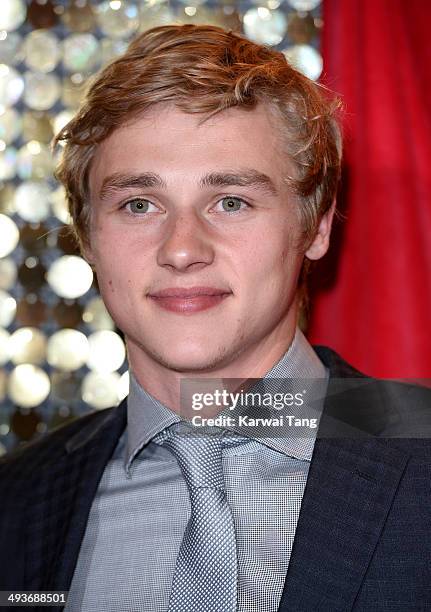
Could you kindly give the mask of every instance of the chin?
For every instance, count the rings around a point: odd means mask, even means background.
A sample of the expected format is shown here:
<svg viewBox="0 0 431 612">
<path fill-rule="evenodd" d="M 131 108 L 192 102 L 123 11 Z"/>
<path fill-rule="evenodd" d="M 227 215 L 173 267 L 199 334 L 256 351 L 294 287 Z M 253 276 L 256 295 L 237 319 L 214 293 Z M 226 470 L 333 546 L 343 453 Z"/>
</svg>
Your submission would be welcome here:
<svg viewBox="0 0 431 612">
<path fill-rule="evenodd" d="M 221 349 L 208 351 L 208 345 L 197 347 L 192 347 L 185 345 L 176 345 L 174 350 L 169 352 L 164 349 L 166 345 L 160 350 L 149 351 L 152 358 L 156 360 L 166 368 L 173 371 L 192 374 L 206 371 L 210 371 L 223 365 L 228 351 Z"/>
<path fill-rule="evenodd" d="M 147 329 L 141 329 L 139 335 L 125 332 L 128 342 L 130 355 L 146 354 L 147 358 L 155 364 L 159 364 L 168 370 L 180 373 L 190 373 L 191 377 L 195 373 L 214 370 L 225 365 L 236 351 L 232 342 L 226 343 L 226 338 L 207 333 L 203 334 L 181 334 L 179 329 L 174 333 L 168 333 L 155 335 Z"/>
<path fill-rule="evenodd" d="M 205 354 L 190 354 L 186 356 L 184 354 L 180 356 L 172 355 L 166 355 L 164 360 L 162 356 L 162 361 L 167 368 L 174 371 L 192 374 L 211 370 L 217 368 L 220 364 L 221 360 L 220 356 L 214 355 L 209 355 L 207 351 Z"/>
</svg>

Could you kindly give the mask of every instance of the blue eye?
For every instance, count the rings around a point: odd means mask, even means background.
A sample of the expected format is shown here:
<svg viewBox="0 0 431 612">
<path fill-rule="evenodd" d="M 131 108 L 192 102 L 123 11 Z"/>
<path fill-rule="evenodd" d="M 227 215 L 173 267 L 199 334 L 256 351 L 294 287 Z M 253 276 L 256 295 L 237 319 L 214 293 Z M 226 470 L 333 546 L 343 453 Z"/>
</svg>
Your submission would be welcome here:
<svg viewBox="0 0 431 612">
<path fill-rule="evenodd" d="M 148 212 L 150 204 L 152 205 L 149 201 L 142 198 L 135 198 L 129 201 L 124 205 L 131 213 L 136 214 L 144 213 Z"/>
<path fill-rule="evenodd" d="M 232 196 L 228 196 L 223 198 L 218 202 L 222 204 L 223 211 L 228 212 L 233 212 L 231 213 L 237 212 L 242 209 L 242 205 L 249 206 L 242 199 Z"/>
</svg>

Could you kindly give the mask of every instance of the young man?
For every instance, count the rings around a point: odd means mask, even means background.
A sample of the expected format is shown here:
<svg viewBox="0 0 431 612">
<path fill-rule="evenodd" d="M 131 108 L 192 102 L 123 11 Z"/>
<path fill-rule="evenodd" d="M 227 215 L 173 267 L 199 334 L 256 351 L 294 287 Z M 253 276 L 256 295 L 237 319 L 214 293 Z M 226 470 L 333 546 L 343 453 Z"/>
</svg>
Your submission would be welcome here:
<svg viewBox="0 0 431 612">
<path fill-rule="evenodd" d="M 418 610 L 430 605 L 430 541 L 429 440 L 418 438 L 430 397 L 424 389 L 367 380 L 328 348 L 312 348 L 297 326 L 305 268 L 327 252 L 340 167 L 340 139 L 332 106 L 319 87 L 291 68 L 282 54 L 215 27 L 187 25 L 158 27 L 139 36 L 123 56 L 105 69 L 94 82 L 80 111 L 58 138 L 66 143 L 58 174 L 66 189 L 74 224 L 84 256 L 94 267 L 105 304 L 126 338 L 131 376 L 130 396 L 119 407 L 86 416 L 22 450 L 0 464 L 2 533 L 0 586 L 2 590 L 70 591 L 66 610 L 228 612 Z M 216 435 L 183 434 L 177 423 L 192 421 L 197 409 L 183 400 L 182 383 L 189 381 L 261 380 L 271 388 L 274 379 L 321 381 L 328 393 L 308 401 L 304 391 L 297 405 L 322 416 L 319 428 L 298 437 L 290 426 L 277 433 L 244 427 L 215 427 Z M 405 406 L 418 409 L 419 416 L 403 441 L 398 420 Z"/>
</svg>

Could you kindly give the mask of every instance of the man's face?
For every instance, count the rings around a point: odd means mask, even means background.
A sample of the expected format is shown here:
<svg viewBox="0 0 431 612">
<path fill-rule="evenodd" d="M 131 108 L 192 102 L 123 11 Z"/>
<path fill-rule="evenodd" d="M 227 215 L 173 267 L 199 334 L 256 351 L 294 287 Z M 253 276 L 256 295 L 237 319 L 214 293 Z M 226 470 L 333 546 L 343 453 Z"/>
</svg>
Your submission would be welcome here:
<svg viewBox="0 0 431 612">
<path fill-rule="evenodd" d="M 296 322 L 295 293 L 303 256 L 298 246 L 300 235 L 298 207 L 282 178 L 293 171 L 282 149 L 277 125 L 264 105 L 250 111 L 228 109 L 199 125 L 202 116 L 183 113 L 170 105 L 157 106 L 132 123 L 116 130 L 98 148 L 90 171 L 91 213 L 90 246 L 87 257 L 95 266 L 101 293 L 114 320 L 126 336 L 131 364 L 143 357 L 170 369 L 181 372 L 216 371 L 246 356 L 269 350 L 275 340 L 292 338 Z M 183 289 L 192 290 L 197 287 L 218 290 L 219 296 L 178 295 Z M 162 299 L 154 295 L 164 290 L 171 295 Z"/>
</svg>

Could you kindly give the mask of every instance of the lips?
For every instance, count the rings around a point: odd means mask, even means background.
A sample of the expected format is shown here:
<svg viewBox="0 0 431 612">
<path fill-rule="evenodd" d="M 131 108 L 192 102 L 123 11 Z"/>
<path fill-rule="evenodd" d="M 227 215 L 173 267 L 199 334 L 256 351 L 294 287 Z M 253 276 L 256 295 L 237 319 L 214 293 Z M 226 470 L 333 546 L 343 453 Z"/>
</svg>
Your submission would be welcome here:
<svg viewBox="0 0 431 612">
<path fill-rule="evenodd" d="M 232 293 L 224 289 L 200 286 L 187 288 L 182 287 L 178 288 L 167 288 L 148 295 L 157 305 L 166 310 L 185 314 L 197 312 L 214 307 L 221 303 L 227 297 Z"/>
<path fill-rule="evenodd" d="M 214 296 L 226 294 L 230 293 L 230 291 L 213 287 L 209 287 L 197 286 L 198 287 L 184 288 L 167 288 L 157 292 L 150 294 L 150 297 L 159 298 L 167 298 L 171 297 L 178 298 L 184 298 L 184 299 L 197 297 L 198 296 Z"/>
</svg>

